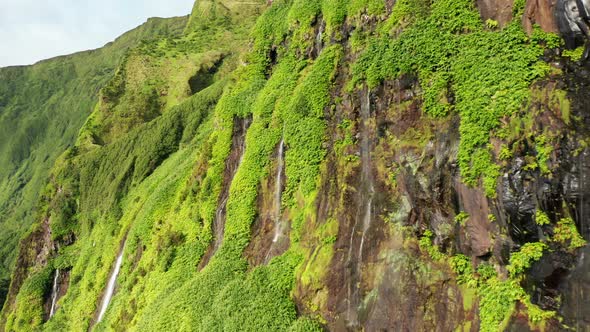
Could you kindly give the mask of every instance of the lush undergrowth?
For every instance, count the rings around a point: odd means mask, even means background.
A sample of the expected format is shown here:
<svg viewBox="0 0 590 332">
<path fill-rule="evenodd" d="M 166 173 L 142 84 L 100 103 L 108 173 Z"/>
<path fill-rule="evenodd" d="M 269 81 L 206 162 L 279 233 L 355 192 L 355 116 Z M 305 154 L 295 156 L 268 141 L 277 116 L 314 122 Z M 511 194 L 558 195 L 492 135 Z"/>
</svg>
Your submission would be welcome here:
<svg viewBox="0 0 590 332">
<path fill-rule="evenodd" d="M 165 36 L 177 35 L 182 31 L 187 17 L 170 19 L 150 19 L 147 23 L 128 33 L 100 49 L 46 60 L 29 67 L 12 67 L 0 69 L 0 261 L 0 294 L 2 294 L 16 255 L 17 244 L 22 235 L 28 230 L 36 217 L 35 209 L 51 168 L 59 155 L 75 142 L 78 131 L 92 110 L 97 100 L 97 92 L 111 77 L 126 51 L 143 40 Z M 0 304 L 4 298 L 0 295 Z"/>
<path fill-rule="evenodd" d="M 408 9 L 424 6 L 421 1 L 404 1 L 396 5 L 392 17 L 398 22 L 387 20 L 378 30 L 381 34 L 370 39 L 353 68 L 355 76 L 354 84 L 365 80 L 370 87 L 380 84 L 383 80 L 396 78 L 403 74 L 417 74 L 420 80 L 424 112 L 435 117 L 447 116 L 451 111 L 461 114 L 461 141 L 458 158 L 463 180 L 468 184 L 477 185 L 481 179 L 488 195 L 494 197 L 499 170 L 494 157 L 488 145 L 492 134 L 501 127 L 502 119 L 511 116 L 524 107 L 528 99 L 530 83 L 537 78 L 544 77 L 549 67 L 539 59 L 543 52 L 543 47 L 527 36 L 520 25 L 520 20 L 516 19 L 506 27 L 499 30 L 484 27 L 472 1 L 436 1 L 426 10 L 413 11 Z M 396 37 L 392 38 L 398 31 L 400 24 L 415 20 Z M 517 7 L 515 17 L 520 17 L 521 12 Z"/>
<path fill-rule="evenodd" d="M 104 111 L 100 108 L 109 103 L 132 109 L 145 106 L 132 89 L 139 83 L 130 78 L 143 70 L 129 66 L 135 53 L 142 57 L 177 58 L 178 41 L 171 46 L 169 41 L 142 45 L 128 55 L 116 75 L 102 91 L 101 103 L 81 133 L 78 145 L 70 150 L 56 166 L 54 183 L 46 193 L 53 237 L 58 240 L 74 234 L 78 240 L 59 254 L 63 258 L 74 250 L 80 255 L 59 263 L 61 269 L 71 269 L 71 282 L 67 295 L 59 301 L 59 312 L 47 325 L 48 329 L 87 329 L 95 312 L 117 250 L 125 242 L 125 261 L 119 281 L 122 286 L 105 319 L 98 329 L 124 324 L 133 330 L 207 330 L 216 329 L 279 330 L 288 329 L 298 318 L 289 295 L 294 284 L 294 270 L 301 260 L 295 248 L 266 266 L 248 273 L 242 252 L 250 237 L 250 226 L 254 219 L 258 184 L 267 174 L 270 157 L 283 134 L 289 150 L 285 159 L 299 161 L 286 169 L 290 194 L 286 204 L 297 207 L 296 192 L 310 196 L 314 189 L 323 155 L 323 111 L 329 101 L 329 89 L 341 52 L 338 46 L 329 48 L 313 64 L 292 54 L 281 55 L 277 65 L 271 71 L 268 55 L 272 47 L 286 35 L 286 26 L 272 13 L 289 10 L 289 4 L 278 4 L 260 19 L 253 32 L 254 48 L 246 57 L 250 64 L 237 70 L 218 104 L 216 100 L 224 86 L 223 73 L 212 79 L 220 81 L 152 120 L 139 115 L 139 122 L 106 137 L 98 127 L 112 128 L 108 121 L 125 110 Z M 214 218 L 226 160 L 232 147 L 233 123 L 236 118 L 252 116 L 253 121 L 246 137 L 246 149 L 243 160 L 231 186 L 224 242 L 209 264 L 199 273 L 195 268 L 212 238 L 211 227 Z M 17 322 L 42 323 L 42 310 L 21 312 L 18 306 L 8 319 L 9 327 L 19 326 Z M 51 272 L 30 277 L 44 279 L 36 285 L 35 299 L 46 296 Z M 297 331 L 318 328 L 312 321 L 302 320 L 292 327 Z M 182 53 L 195 54 L 200 49 L 182 46 Z M 216 103 L 214 114 L 208 109 Z M 168 285 L 160 290 L 154 285 Z M 52 271 L 52 264 L 43 271 Z M 205 117 L 209 119 L 199 127 Z"/>
<path fill-rule="evenodd" d="M 528 38 L 516 20 L 503 28 L 482 22 L 471 0 L 398 0 L 390 14 L 382 0 L 276 0 L 267 8 L 264 1 L 198 1 L 182 36 L 168 36 L 142 42 L 137 47 L 117 54 L 122 60 L 115 74 L 111 66 L 91 84 L 102 91 L 80 98 L 88 108 L 76 121 L 59 147 L 41 147 L 54 150 L 41 167 L 27 162 L 29 155 L 19 150 L 6 154 L 14 164 L 42 170 L 40 184 L 59 153 L 75 142 L 75 132 L 81 127 L 77 141 L 56 162 L 48 185 L 44 188 L 39 215 L 50 224 L 51 252 L 49 260 L 30 270 L 11 310 L 5 312 L 8 329 L 82 330 L 177 331 L 321 331 L 321 326 L 315 319 L 298 313 L 293 297 L 297 283 L 320 283 L 334 254 L 338 219 L 315 226 L 320 174 L 325 170 L 329 136 L 327 129 L 342 98 L 336 97 L 336 86 L 350 92 L 366 85 L 371 89 L 407 73 L 418 76 L 421 92 L 418 98 L 424 114 L 441 119 L 457 113 L 461 121 L 458 160 L 463 180 L 473 186 L 482 185 L 489 196 L 494 196 L 500 168 L 488 142 L 502 127 L 502 119 L 516 114 L 528 101 L 531 83 L 548 71 L 539 58 L 549 38 L 542 33 Z M 465 284 L 480 296 L 479 309 L 482 331 L 493 331 L 510 317 L 518 300 L 525 304 L 530 320 L 536 324 L 552 315 L 533 305 L 521 284 L 524 274 L 550 247 L 572 251 L 584 244 L 571 219 L 562 219 L 554 229 L 550 241 L 527 244 L 512 254 L 508 267 L 484 263 L 475 268 L 465 255 L 447 255 L 433 245 L 429 230 L 418 243 L 433 262 L 449 261 L 460 283 Z M 249 266 L 243 252 L 251 240 L 253 223 L 257 221 L 261 184 L 272 176 L 274 154 L 282 138 L 285 144 L 285 186 L 280 207 L 290 222 L 290 248 L 266 265 Z M 59 300 L 57 314 L 47 322 L 44 312 L 55 268 L 71 273 L 67 294 Z M 103 321 L 95 323 L 102 293 L 120 249 L 124 258 L 116 293 Z M 246 119 L 251 120 L 236 174 L 229 184 L 227 174 L 238 136 L 234 129 Z M 204 267 L 199 265 L 215 237 L 213 230 L 220 211 L 226 213 L 223 243 Z M 17 110 L 18 100 L 5 97 L 15 95 L 0 84 L 0 107 Z M 342 121 L 348 137 L 337 150 L 354 146 L 353 124 Z M 225 185 L 230 187 L 225 211 L 218 204 Z M 66 81 L 79 85 L 75 71 L 65 71 Z M 6 205 L 1 211 L 1 217 L 23 209 Z M 469 216 L 460 213 L 455 223 L 463 228 Z M 62 96 L 51 89 L 39 102 Z M 307 237 L 319 242 L 315 247 L 301 242 Z M 320 257 L 315 265 L 306 260 L 313 254 Z M 98 103 L 82 127 L 82 123 L 97 99 Z M 522 6 L 516 6 L 515 16 L 522 14 Z M 33 132 L 46 130 L 31 124 Z M 39 138 L 30 138 L 31 147 Z"/>
</svg>

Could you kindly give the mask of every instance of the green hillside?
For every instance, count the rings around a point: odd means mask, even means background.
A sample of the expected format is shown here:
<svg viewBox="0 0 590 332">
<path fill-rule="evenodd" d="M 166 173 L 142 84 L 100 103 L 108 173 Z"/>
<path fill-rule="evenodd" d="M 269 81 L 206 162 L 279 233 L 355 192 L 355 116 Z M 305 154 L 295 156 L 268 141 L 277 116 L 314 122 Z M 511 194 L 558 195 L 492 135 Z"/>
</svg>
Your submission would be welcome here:
<svg viewBox="0 0 590 332">
<path fill-rule="evenodd" d="M 40 194 L 44 187 L 56 158 L 75 142 L 79 130 L 96 104 L 99 90 L 113 75 L 115 70 L 128 49 L 141 41 L 167 36 L 179 35 L 183 30 L 188 18 L 181 17 L 170 19 L 155 18 L 99 49 L 42 61 L 32 66 L 0 68 L 0 256 L 3 260 L 0 264 L 0 294 L 6 291 L 10 268 L 15 263 L 17 241 L 29 228 L 37 216 L 36 209 Z"/>
<path fill-rule="evenodd" d="M 588 92 L 590 77 L 574 51 L 565 50 L 561 37 L 536 25 L 526 32 L 522 18 L 530 13 L 530 2 L 513 2 L 504 21 L 467 0 L 248 0 L 197 0 L 189 18 L 153 19 L 101 49 L 50 60 L 28 67 L 0 69 L 0 129 L 1 229 L 4 286 L 9 289 L 0 317 L 0 330 L 11 331 L 515 331 L 555 331 L 585 326 L 588 310 L 583 294 L 589 278 L 584 258 L 590 233 L 587 220 L 590 184 L 585 175 L 590 170 Z"/>
</svg>

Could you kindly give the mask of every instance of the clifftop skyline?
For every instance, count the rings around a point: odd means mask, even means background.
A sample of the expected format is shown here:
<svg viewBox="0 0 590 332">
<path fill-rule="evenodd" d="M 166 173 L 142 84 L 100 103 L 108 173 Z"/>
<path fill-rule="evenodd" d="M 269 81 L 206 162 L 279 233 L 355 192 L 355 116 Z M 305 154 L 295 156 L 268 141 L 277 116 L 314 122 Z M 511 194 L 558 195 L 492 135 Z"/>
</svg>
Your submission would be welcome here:
<svg viewBox="0 0 590 332">
<path fill-rule="evenodd" d="M 124 33 L 138 26 L 151 17 L 168 17 L 189 15 L 194 2 L 190 0 L 173 0 L 164 2 L 152 0 L 142 1 L 138 0 L 126 1 L 107 0 L 98 2 L 61 0 L 49 2 L 41 2 L 30 0 L 8 0 L 0 2 L 0 37 L 3 41 L 3 47 L 5 51 L 0 53 L 0 67 L 23 65 L 29 65 L 42 60 L 101 47 Z"/>
</svg>

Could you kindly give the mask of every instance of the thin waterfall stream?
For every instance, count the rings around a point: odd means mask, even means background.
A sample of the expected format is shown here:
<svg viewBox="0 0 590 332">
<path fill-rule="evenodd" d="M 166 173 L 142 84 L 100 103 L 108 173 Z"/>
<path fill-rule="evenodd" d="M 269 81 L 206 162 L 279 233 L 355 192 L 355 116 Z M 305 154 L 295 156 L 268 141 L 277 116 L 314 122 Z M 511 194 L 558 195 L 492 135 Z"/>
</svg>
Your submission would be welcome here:
<svg viewBox="0 0 590 332">
<path fill-rule="evenodd" d="M 566 279 L 562 285 L 564 293 L 562 301 L 563 301 L 561 310 L 568 323 L 574 325 L 575 331 L 590 331 L 590 297 L 590 260 L 590 245 L 587 245 L 580 249 L 580 255 L 575 268 Z M 575 213 L 579 228 L 579 232 L 586 241 L 590 243 L 590 218 L 587 214 L 590 209 L 590 201 L 587 196 L 590 195 L 590 181 L 587 180 L 590 173 L 590 150 L 586 149 L 578 155 L 575 174 L 569 182 L 568 187 L 572 200 L 576 201 L 575 206 L 576 208 Z"/>
<path fill-rule="evenodd" d="M 245 138 L 247 130 L 250 124 L 250 118 L 242 119 L 240 141 L 238 145 L 239 160 L 236 166 L 230 170 L 231 174 L 230 179 L 226 186 L 220 203 L 217 209 L 214 223 L 215 227 L 215 240 L 212 255 L 217 251 L 223 242 L 225 226 L 226 210 L 230 192 L 229 188 L 230 188 L 236 173 L 243 161 L 245 149 Z"/>
<path fill-rule="evenodd" d="M 49 318 L 53 317 L 55 313 L 57 300 L 59 291 L 59 279 L 60 273 L 59 269 L 56 269 L 55 272 L 52 288 L 51 297 L 51 304 Z"/>
<path fill-rule="evenodd" d="M 126 244 L 123 244 L 116 260 L 115 265 L 111 274 L 106 288 L 105 293 L 101 302 L 101 305 L 98 317 L 96 322 L 99 323 L 103 318 L 114 294 L 117 278 L 119 274 L 121 266 L 122 266 L 124 249 Z"/>
<path fill-rule="evenodd" d="M 350 236 L 349 247 L 346 266 L 350 269 L 350 274 L 348 279 L 347 310 L 346 319 L 349 326 L 354 327 L 359 325 L 358 309 L 361 302 L 361 290 L 363 255 L 364 245 L 367 233 L 370 228 L 373 218 L 373 213 L 374 181 L 371 169 L 371 151 L 370 130 L 369 123 L 371 115 L 370 98 L 370 90 L 367 89 L 366 94 L 361 102 L 360 143 L 361 173 L 358 192 L 359 198 L 359 207 Z"/>
<path fill-rule="evenodd" d="M 284 156 L 283 158 L 284 150 L 284 141 L 285 140 L 281 139 L 278 152 L 278 159 L 277 174 L 275 184 L 275 192 L 274 196 L 275 202 L 275 233 L 273 239 L 273 243 L 276 243 L 282 235 L 281 213 L 281 209 L 282 183 L 282 175 L 284 164 Z"/>
<path fill-rule="evenodd" d="M 277 157 L 277 169 L 275 182 L 274 203 L 274 234 L 271 245 L 265 258 L 265 263 L 268 263 L 269 259 L 272 258 L 272 253 L 274 252 L 275 246 L 282 238 L 284 235 L 284 224 L 282 218 L 281 212 L 282 204 L 282 193 L 283 185 L 282 181 L 283 177 L 284 161 L 284 138 L 281 138 L 278 150 Z"/>
<path fill-rule="evenodd" d="M 214 242 L 203 258 L 198 268 L 200 270 L 206 266 L 212 257 L 222 245 L 224 237 L 227 205 L 230 193 L 230 188 L 237 171 L 242 163 L 246 146 L 246 134 L 252 120 L 249 117 L 236 120 L 234 127 L 234 132 L 232 144 L 232 149 L 229 156 L 226 161 L 225 178 L 222 190 L 213 223 Z"/>
<path fill-rule="evenodd" d="M 215 229 L 215 237 L 213 249 L 213 254 L 218 250 L 221 245 L 223 241 L 224 231 L 224 221 L 223 221 L 226 209 L 228 198 L 229 200 L 229 194 L 223 197 L 221 202 L 219 206 L 216 211 L 215 222 L 214 221 Z"/>
<path fill-rule="evenodd" d="M 318 57 L 321 52 L 322 52 L 323 48 L 323 35 L 325 28 L 325 22 L 322 20 L 319 24 L 319 26 L 317 34 L 315 40 L 315 47 Z"/>
</svg>

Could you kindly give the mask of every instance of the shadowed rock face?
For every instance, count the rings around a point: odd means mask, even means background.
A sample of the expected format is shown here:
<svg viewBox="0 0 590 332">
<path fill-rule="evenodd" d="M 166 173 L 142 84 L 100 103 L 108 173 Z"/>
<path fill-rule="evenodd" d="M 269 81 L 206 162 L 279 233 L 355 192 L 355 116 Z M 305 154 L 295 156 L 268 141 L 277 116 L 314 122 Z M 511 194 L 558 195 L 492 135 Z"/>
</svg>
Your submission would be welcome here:
<svg viewBox="0 0 590 332">
<path fill-rule="evenodd" d="M 590 148 L 585 148 L 577 154 L 570 153 L 564 164 L 562 189 L 568 207 L 573 215 L 578 229 L 586 241 L 590 241 Z M 562 280 L 559 290 L 563 295 L 562 305 L 559 312 L 564 316 L 566 324 L 575 328 L 579 331 L 590 331 L 590 246 L 586 245 L 577 256 L 574 270 Z M 575 138 L 579 141 L 590 136 L 590 106 L 587 101 L 590 96 L 590 72 L 587 66 L 583 68 L 573 64 L 565 68 L 567 73 L 566 78 L 574 112 L 580 117 L 580 121 L 575 131 Z"/>
<path fill-rule="evenodd" d="M 585 49 L 581 60 L 584 61 L 588 60 L 590 50 L 589 46 L 590 42 L 590 1 L 586 0 L 557 0 L 557 2 L 554 13 L 554 17 L 556 18 L 560 32 L 565 41 L 566 47 L 572 49 L 580 45 L 585 45 Z"/>
<path fill-rule="evenodd" d="M 236 173 L 242 161 L 245 149 L 245 139 L 247 131 L 251 123 L 251 117 L 245 118 L 235 118 L 234 123 L 231 151 L 226 163 L 223 179 L 223 184 L 222 191 L 219 197 L 215 218 L 213 222 L 212 229 L 214 238 L 213 242 L 208 248 L 199 265 L 199 270 L 205 267 L 209 262 L 212 256 L 215 254 L 222 244 L 225 230 L 226 216 L 226 206 L 228 201 L 231 184 Z"/>
<path fill-rule="evenodd" d="M 340 91 L 334 93 L 344 98 L 334 113 L 355 121 L 355 145 L 349 148 L 358 158 L 352 169 L 335 161 L 338 157 L 331 152 L 326 172 L 322 177 L 322 187 L 318 200 L 318 223 L 336 217 L 340 224 L 329 271 L 324 281 L 328 290 L 326 318 L 329 330 L 402 331 L 449 331 L 468 319 L 477 327 L 473 304 L 463 304 L 461 291 L 453 280 L 452 273 L 446 266 L 427 260 L 421 253 L 412 230 L 404 231 L 391 227 L 393 222 L 404 224 L 417 231 L 429 224 L 436 232 L 436 243 L 442 247 L 452 248 L 462 246 L 481 255 L 487 255 L 491 250 L 489 235 L 491 225 L 484 211 L 479 219 L 476 214 L 489 205 L 482 191 L 465 187 L 457 179 L 456 155 L 459 138 L 456 119 L 438 123 L 422 115 L 415 96 L 419 95 L 420 88 L 415 77 L 403 77 L 399 80 L 387 82 L 370 93 L 369 101 L 371 111 L 367 119 L 366 105 L 367 91 L 351 95 Z M 384 138 L 391 134 L 401 137 L 410 132 L 412 127 L 432 131 L 433 140 L 425 145 L 409 143 L 392 146 Z M 469 209 L 474 215 L 469 234 L 460 232 L 448 223 L 460 209 Z M 304 304 L 318 295 L 308 286 L 302 285 L 297 289 L 301 313 L 308 310 Z M 370 227 L 363 229 L 364 213 L 370 201 L 372 211 Z M 397 168 L 395 186 L 381 169 Z M 370 143 L 370 159 L 362 161 L 365 154 L 362 150 L 367 138 Z M 372 200 L 367 200 L 367 189 L 372 181 L 375 195 Z M 369 171 L 374 179 L 370 181 L 363 173 Z M 401 103 L 410 103 L 403 109 L 397 109 Z M 338 140 L 338 133 L 331 139 Z"/>
<path fill-rule="evenodd" d="M 338 162 L 337 154 L 330 152 L 318 200 L 318 223 L 335 217 L 340 223 L 328 274 L 324 281 L 329 294 L 323 312 L 329 330 L 402 331 L 452 331 L 467 320 L 474 332 L 479 328 L 477 304 L 469 302 L 451 272 L 424 257 L 415 243 L 407 240 L 426 228 L 435 230 L 434 243 L 444 249 L 448 248 L 470 255 L 477 262 L 493 260 L 507 266 L 510 254 L 525 244 L 545 239 L 544 229 L 534 221 L 537 209 L 547 212 L 552 220 L 564 215 L 573 215 L 581 233 L 586 233 L 586 195 L 590 193 L 583 180 L 588 172 L 585 150 L 578 154 L 581 141 L 589 137 L 587 95 L 584 89 L 590 82 L 587 70 L 561 60 L 556 66 L 566 69 L 564 74 L 552 77 L 538 84 L 543 96 L 531 104 L 529 112 L 534 114 L 534 131 L 546 129 L 564 133 L 549 162 L 555 174 L 551 177 L 544 176 L 537 170 L 526 168 L 525 155 L 536 155 L 535 146 L 526 140 L 510 143 L 522 145 L 520 152 L 503 165 L 496 198 L 488 198 L 481 188 L 465 186 L 460 180 L 456 156 L 459 139 L 457 118 L 437 122 L 422 115 L 419 99 L 421 88 L 415 78 L 407 77 L 385 82 L 371 93 L 371 114 L 369 135 L 371 139 L 371 168 L 375 177 L 374 224 L 367 233 L 368 247 L 362 253 L 363 260 L 349 260 L 350 237 L 361 236 L 354 226 L 357 214 L 363 209 L 363 172 L 361 147 L 363 138 L 362 97 L 341 92 L 337 84 L 334 95 L 343 100 L 337 105 L 330 121 L 336 123 L 345 118 L 354 122 L 355 143 L 352 149 L 359 160 L 351 169 Z M 532 296 L 530 300 L 544 309 L 560 311 L 569 326 L 585 326 L 590 308 L 585 297 L 590 275 L 586 258 L 581 260 L 582 252 L 557 252 L 546 255 L 532 267 L 523 286 Z M 542 2 L 528 2 L 525 21 L 543 24 L 550 31 L 554 31 L 553 5 Z M 572 113 L 577 120 L 566 124 L 561 117 L 564 111 L 547 99 L 557 89 L 564 89 L 574 102 Z M 358 287 L 361 299 L 358 305 L 358 326 L 352 326 L 347 318 L 348 294 L 347 287 L 351 282 Z M 307 303 L 318 301 L 318 289 L 299 284 L 297 295 L 300 313 L 310 312 Z M 532 330 L 522 307 L 518 307 L 506 329 L 512 331 Z M 503 3 L 491 2 L 480 3 L 481 16 L 500 20 Z M 410 129 L 417 129 L 424 135 L 430 135 L 427 143 L 407 142 L 402 139 Z M 463 210 L 470 216 L 462 227 L 454 223 L 453 217 Z M 410 235 L 391 228 L 389 222 L 399 222 L 410 227 Z M 396 169 L 394 186 L 381 169 Z M 392 145 L 382 138 L 391 135 L 400 138 L 399 145 Z M 547 325 L 550 331 L 562 329 L 556 321 Z M 353 278 L 352 270 L 355 264 L 359 265 L 359 278 Z M 329 145 L 338 140 L 339 134 L 335 128 Z"/>
</svg>

